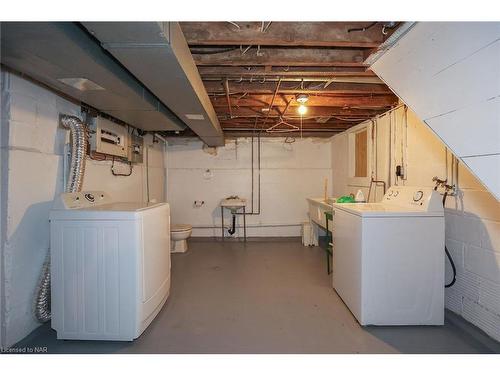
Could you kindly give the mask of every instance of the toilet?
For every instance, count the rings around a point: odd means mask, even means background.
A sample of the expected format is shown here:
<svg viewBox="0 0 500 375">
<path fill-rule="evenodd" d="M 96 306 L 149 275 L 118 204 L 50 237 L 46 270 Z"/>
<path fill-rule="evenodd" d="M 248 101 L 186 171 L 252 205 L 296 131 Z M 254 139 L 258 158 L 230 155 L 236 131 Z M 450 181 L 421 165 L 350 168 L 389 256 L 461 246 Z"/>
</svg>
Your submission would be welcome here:
<svg viewBox="0 0 500 375">
<path fill-rule="evenodd" d="M 175 224 L 171 226 L 171 253 L 182 253 L 186 252 L 188 248 L 187 245 L 187 240 L 190 236 L 192 232 L 192 226 L 187 224 Z"/>
</svg>

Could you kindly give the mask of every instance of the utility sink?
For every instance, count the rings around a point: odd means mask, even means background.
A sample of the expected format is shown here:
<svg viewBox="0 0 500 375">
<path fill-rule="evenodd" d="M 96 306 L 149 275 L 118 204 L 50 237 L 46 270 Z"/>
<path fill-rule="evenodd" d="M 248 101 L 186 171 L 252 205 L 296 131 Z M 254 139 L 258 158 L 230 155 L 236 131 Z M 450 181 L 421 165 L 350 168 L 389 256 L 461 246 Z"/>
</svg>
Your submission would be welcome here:
<svg viewBox="0 0 500 375">
<path fill-rule="evenodd" d="M 238 197 L 239 196 L 231 196 L 227 198 L 226 198 L 221 201 L 220 206 L 228 209 L 232 211 L 235 211 L 241 208 L 246 206 L 246 199 Z"/>
</svg>

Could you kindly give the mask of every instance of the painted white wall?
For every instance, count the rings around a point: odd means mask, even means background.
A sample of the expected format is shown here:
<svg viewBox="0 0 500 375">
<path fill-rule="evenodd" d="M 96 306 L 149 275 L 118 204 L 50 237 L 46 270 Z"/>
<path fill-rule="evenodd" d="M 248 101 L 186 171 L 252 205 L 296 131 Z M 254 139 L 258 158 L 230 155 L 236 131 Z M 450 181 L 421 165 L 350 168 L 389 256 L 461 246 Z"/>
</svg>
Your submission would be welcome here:
<svg viewBox="0 0 500 375">
<path fill-rule="evenodd" d="M 500 22 L 418 22 L 373 64 L 371 68 L 442 140 L 472 171 L 500 201 L 500 72 L 498 68 L 500 60 Z"/>
<path fill-rule="evenodd" d="M 251 138 L 239 138 L 235 140 L 227 140 L 225 147 L 219 147 L 215 156 L 204 151 L 201 141 L 170 141 L 167 150 L 168 177 L 167 182 L 167 199 L 170 204 L 173 223 L 186 223 L 194 226 L 193 236 L 221 236 L 220 208 L 219 204 L 222 199 L 231 195 L 237 195 L 247 199 L 247 211 L 251 211 Z M 247 215 L 247 236 L 300 236 L 300 224 L 307 220 L 307 197 L 323 197 L 324 178 L 328 178 L 329 189 L 331 192 L 331 157 L 329 140 L 314 138 L 297 139 L 293 144 L 284 144 L 285 138 L 261 138 L 261 215 Z M 257 139 L 255 139 L 254 148 L 255 165 L 254 184 L 254 210 L 257 211 Z M 206 201 L 202 207 L 193 207 L 194 200 Z M 224 215 L 227 225 L 231 214 L 227 210 Z M 234 236 L 242 236 L 243 232 L 239 230 Z"/>
<path fill-rule="evenodd" d="M 49 248 L 49 226 L 48 215 L 53 199 L 63 191 L 63 149 L 69 133 L 58 125 L 58 117 L 60 113 L 80 116 L 80 107 L 39 86 L 6 71 L 2 71 L 1 139 L 2 165 L 1 186 L 2 197 L 1 214 L 2 218 L 1 255 L 3 265 L 2 280 L 2 315 L 3 335 L 0 346 L 9 346 L 23 338 L 39 325 L 33 317 L 33 301 L 35 288 L 39 278 L 42 264 Z M 82 189 L 94 189 L 105 190 L 120 201 L 146 201 L 145 165 L 135 165 L 131 177 L 116 177 L 111 174 L 109 162 L 88 161 Z M 164 183 L 163 144 L 157 143 L 149 148 L 150 180 L 150 195 L 152 199 L 163 200 Z M 149 137 L 146 143 L 152 144 Z"/>
<path fill-rule="evenodd" d="M 500 204 L 495 198 L 463 164 L 459 163 L 457 172 L 452 176 L 451 154 L 437 136 L 410 110 L 406 113 L 403 107 L 386 114 L 375 120 L 376 132 L 376 168 L 374 172 L 378 179 L 386 181 L 388 185 L 401 184 L 412 186 L 433 186 L 432 176 L 447 177 L 450 182 L 458 183 L 460 194 L 456 197 L 448 197 L 445 211 L 446 233 L 446 243 L 457 267 L 457 283 L 446 291 L 446 307 L 479 327 L 496 340 L 500 340 Z M 333 181 L 345 181 L 344 170 L 340 165 L 347 165 L 347 147 L 345 143 L 346 133 L 332 137 Z M 334 184 L 334 196 L 355 192 L 358 188 L 345 184 Z M 406 179 L 395 181 L 394 170 L 397 164 L 406 165 Z M 451 268 L 446 260 L 446 279 L 451 280 Z M 383 195 L 380 187 L 375 200 L 379 201 Z"/>
</svg>

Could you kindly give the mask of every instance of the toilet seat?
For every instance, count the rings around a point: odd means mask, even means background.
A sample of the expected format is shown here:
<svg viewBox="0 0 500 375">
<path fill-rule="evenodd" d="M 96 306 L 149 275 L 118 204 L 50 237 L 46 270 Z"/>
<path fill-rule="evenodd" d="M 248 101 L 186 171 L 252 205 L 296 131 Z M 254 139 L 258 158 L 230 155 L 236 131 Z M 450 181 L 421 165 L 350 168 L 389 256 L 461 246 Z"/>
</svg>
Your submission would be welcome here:
<svg viewBox="0 0 500 375">
<path fill-rule="evenodd" d="M 175 224 L 171 225 L 171 232 L 181 232 L 188 231 L 192 230 L 192 226 L 187 224 Z"/>
</svg>

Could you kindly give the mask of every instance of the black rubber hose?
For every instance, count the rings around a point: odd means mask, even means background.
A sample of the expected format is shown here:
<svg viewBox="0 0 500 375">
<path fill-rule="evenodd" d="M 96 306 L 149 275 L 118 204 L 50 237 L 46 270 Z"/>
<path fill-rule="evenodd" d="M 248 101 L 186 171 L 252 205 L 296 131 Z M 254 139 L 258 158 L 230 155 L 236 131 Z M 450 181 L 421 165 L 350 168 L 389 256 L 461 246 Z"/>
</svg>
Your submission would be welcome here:
<svg viewBox="0 0 500 375">
<path fill-rule="evenodd" d="M 445 251 L 446 255 L 450 262 L 453 272 L 453 278 L 451 282 L 445 285 L 445 288 L 448 288 L 454 285 L 456 281 L 456 270 L 454 262 L 445 244 Z"/>
<path fill-rule="evenodd" d="M 448 288 L 454 285 L 456 281 L 456 268 L 453 260 L 445 244 L 445 252 L 448 259 L 452 268 L 453 274 L 453 278 L 451 282 L 447 284 L 445 284 L 445 288 Z M 443 207 L 445 207 L 445 204 L 448 193 L 446 191 L 443 196 Z"/>
</svg>

